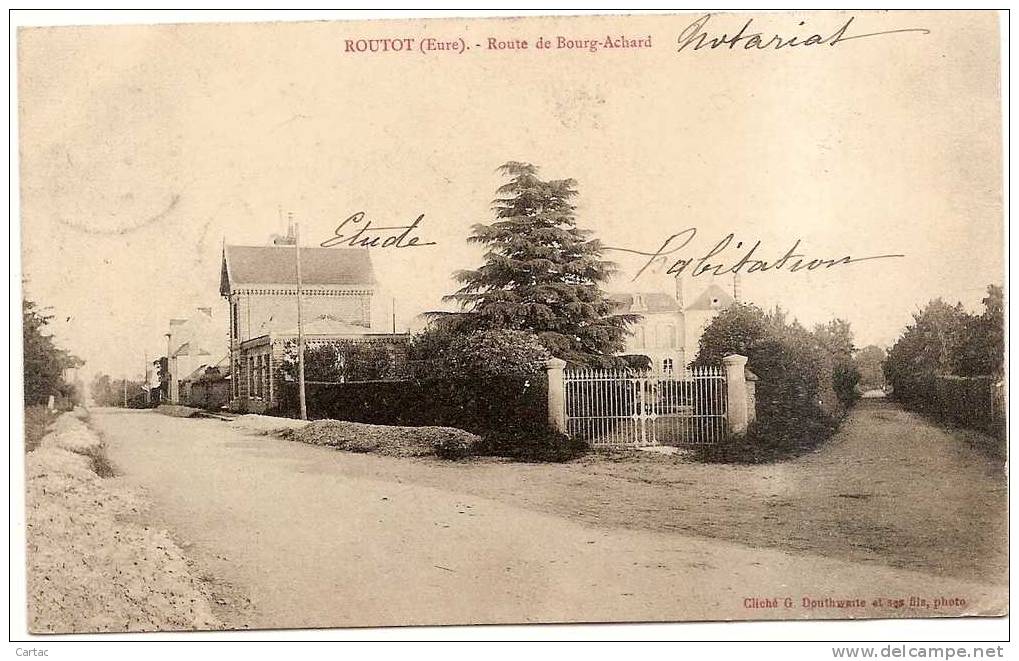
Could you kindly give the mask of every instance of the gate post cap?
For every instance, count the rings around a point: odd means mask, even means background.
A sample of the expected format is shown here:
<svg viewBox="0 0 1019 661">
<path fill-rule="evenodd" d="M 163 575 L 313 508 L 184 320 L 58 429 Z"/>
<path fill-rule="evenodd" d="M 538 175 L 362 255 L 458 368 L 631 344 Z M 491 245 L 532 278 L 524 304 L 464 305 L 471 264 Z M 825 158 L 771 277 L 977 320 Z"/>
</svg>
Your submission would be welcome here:
<svg viewBox="0 0 1019 661">
<path fill-rule="evenodd" d="M 748 360 L 747 356 L 743 356 L 738 354 L 731 354 L 722 358 L 722 361 L 727 367 L 732 366 L 745 366 Z"/>
<path fill-rule="evenodd" d="M 556 357 L 552 357 L 545 362 L 545 366 L 547 370 L 564 369 L 567 364 L 565 360 Z"/>
</svg>

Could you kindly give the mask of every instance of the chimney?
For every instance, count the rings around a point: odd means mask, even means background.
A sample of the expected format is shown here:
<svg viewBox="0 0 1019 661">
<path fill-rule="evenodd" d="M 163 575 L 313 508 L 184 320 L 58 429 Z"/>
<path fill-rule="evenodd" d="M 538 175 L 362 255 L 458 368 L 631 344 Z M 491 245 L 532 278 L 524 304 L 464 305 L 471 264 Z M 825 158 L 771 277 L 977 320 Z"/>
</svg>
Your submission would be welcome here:
<svg viewBox="0 0 1019 661">
<path fill-rule="evenodd" d="M 287 213 L 288 222 L 287 233 L 286 237 L 275 234 L 271 236 L 272 245 L 279 246 L 289 246 L 296 245 L 296 234 L 292 211 Z"/>
<path fill-rule="evenodd" d="M 739 273 L 735 273 L 733 277 L 733 297 L 736 303 L 740 303 L 741 302 L 742 291 L 741 276 Z"/>
<path fill-rule="evenodd" d="M 674 277 L 675 285 L 675 298 L 681 311 L 686 307 L 685 306 L 682 275 L 678 274 Z"/>
<path fill-rule="evenodd" d="M 198 307 L 197 310 L 199 312 L 210 318 L 212 317 L 212 308 L 210 307 Z"/>
</svg>

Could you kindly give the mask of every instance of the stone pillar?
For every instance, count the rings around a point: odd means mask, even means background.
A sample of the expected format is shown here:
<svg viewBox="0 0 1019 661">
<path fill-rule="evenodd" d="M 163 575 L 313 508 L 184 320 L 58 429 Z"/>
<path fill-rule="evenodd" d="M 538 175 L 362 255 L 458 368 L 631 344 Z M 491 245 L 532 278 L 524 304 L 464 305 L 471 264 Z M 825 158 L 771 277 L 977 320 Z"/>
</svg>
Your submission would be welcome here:
<svg viewBox="0 0 1019 661">
<path fill-rule="evenodd" d="M 547 384 L 548 422 L 552 428 L 566 434 L 566 412 L 564 371 L 566 361 L 554 357 L 546 361 Z"/>
<path fill-rule="evenodd" d="M 756 419 L 756 384 L 759 379 L 759 377 L 747 368 L 745 374 L 747 390 L 748 423 L 753 423 Z"/>
<path fill-rule="evenodd" d="M 725 368 L 727 388 L 727 421 L 730 434 L 740 435 L 746 432 L 750 419 L 748 403 L 745 368 L 748 358 L 737 354 L 731 354 L 722 359 Z"/>
</svg>

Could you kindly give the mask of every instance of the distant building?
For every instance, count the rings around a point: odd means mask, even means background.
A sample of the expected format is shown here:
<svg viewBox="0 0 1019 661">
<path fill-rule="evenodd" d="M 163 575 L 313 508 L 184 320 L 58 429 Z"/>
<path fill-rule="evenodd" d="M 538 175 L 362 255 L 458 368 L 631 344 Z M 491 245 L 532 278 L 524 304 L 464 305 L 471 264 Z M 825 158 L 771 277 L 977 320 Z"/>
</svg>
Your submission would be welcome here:
<svg viewBox="0 0 1019 661">
<path fill-rule="evenodd" d="M 231 409 L 258 412 L 274 407 L 279 401 L 283 378 L 281 369 L 287 343 L 296 340 L 298 334 L 296 246 L 291 232 L 287 237 L 273 237 L 273 246 L 224 246 L 220 292 L 229 304 L 228 328 L 232 378 L 230 402 Z M 406 334 L 372 333 L 371 311 L 376 282 L 368 249 L 301 247 L 302 322 L 306 346 L 348 340 L 406 345 Z"/>
<path fill-rule="evenodd" d="M 689 289 L 696 288 L 695 284 L 686 285 L 682 279 L 676 277 L 674 292 L 656 291 L 630 292 L 611 294 L 611 298 L 618 304 L 618 311 L 640 315 L 642 320 L 630 326 L 623 355 L 644 355 L 650 360 L 653 369 L 667 372 L 682 369 L 696 358 L 700 339 L 705 329 L 717 315 L 735 302 L 736 298 L 717 283 L 709 280 L 689 305 L 685 304 Z M 734 293 L 738 293 L 738 282 L 734 287 Z"/>
<path fill-rule="evenodd" d="M 214 364 L 202 364 L 181 381 L 181 386 L 183 401 L 189 406 L 211 410 L 216 410 L 228 406 L 230 401 L 231 381 L 229 355 L 223 355 L 219 361 Z"/>
<path fill-rule="evenodd" d="M 182 388 L 187 377 L 197 369 L 214 364 L 227 353 L 227 338 L 211 307 L 198 307 L 190 317 L 170 319 L 168 331 L 165 335 L 167 339 L 166 391 L 165 395 L 168 402 L 174 404 L 187 404 L 186 389 Z"/>
</svg>

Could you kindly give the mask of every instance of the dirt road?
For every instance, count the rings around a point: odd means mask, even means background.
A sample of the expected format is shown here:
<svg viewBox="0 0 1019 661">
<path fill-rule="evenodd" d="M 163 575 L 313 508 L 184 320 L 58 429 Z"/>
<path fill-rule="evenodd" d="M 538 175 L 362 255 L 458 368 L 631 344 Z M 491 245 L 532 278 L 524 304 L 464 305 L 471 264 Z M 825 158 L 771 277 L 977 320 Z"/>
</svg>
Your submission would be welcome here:
<svg viewBox="0 0 1019 661">
<path fill-rule="evenodd" d="M 230 628 L 321 627 L 407 624 L 776 618 L 941 615 L 997 612 L 1005 601 L 1006 587 L 914 572 L 668 533 L 596 526 L 467 493 L 452 485 L 427 486 L 400 475 L 448 475 L 493 472 L 509 476 L 524 466 L 509 464 L 446 464 L 355 455 L 234 432 L 220 421 L 171 418 L 152 413 L 107 410 L 94 412 L 92 422 L 104 434 L 111 459 L 126 479 L 144 489 L 153 501 L 152 522 L 169 529 L 209 583 L 220 619 Z M 559 488 L 570 490 L 570 475 L 562 473 Z M 366 477 L 374 470 L 385 478 Z"/>
</svg>

